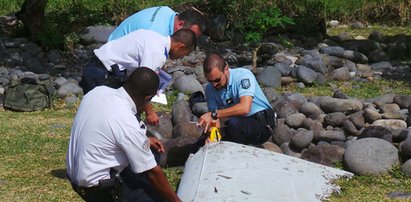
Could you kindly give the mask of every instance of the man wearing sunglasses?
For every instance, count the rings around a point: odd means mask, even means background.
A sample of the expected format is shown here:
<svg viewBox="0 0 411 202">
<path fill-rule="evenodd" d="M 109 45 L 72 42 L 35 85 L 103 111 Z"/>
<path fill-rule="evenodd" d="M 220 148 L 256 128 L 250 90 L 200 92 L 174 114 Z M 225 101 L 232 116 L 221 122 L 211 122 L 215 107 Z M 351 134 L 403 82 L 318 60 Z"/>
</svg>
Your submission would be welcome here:
<svg viewBox="0 0 411 202">
<path fill-rule="evenodd" d="M 171 187 L 161 168 L 157 164 L 153 153 L 165 151 L 163 146 L 158 139 L 146 136 L 146 125 L 134 115 L 141 113 L 144 107 L 157 92 L 159 85 L 159 78 L 153 70 L 145 67 L 140 67 L 133 72 L 122 87 L 116 89 L 105 86 L 97 87 L 84 96 L 74 119 L 66 158 L 66 165 L 68 177 L 74 190 L 80 195 L 83 200 L 100 202 L 109 201 L 181 201 Z"/>
<path fill-rule="evenodd" d="M 251 71 L 243 68 L 230 69 L 222 56 L 214 53 L 209 55 L 205 58 L 203 68 L 205 76 L 209 82 L 206 88 L 206 98 L 209 111 L 201 116 L 198 123 L 201 126 L 205 127 L 206 132 L 209 128 L 211 123 L 216 120 L 218 128 L 220 125 L 220 119 L 228 119 L 225 123 L 226 127 L 222 128 L 223 137 L 222 140 L 230 141 L 245 144 L 258 145 L 263 143 L 269 139 L 273 134 L 273 130 L 276 125 L 276 117 L 275 113 L 258 84 L 255 77 Z M 201 139 L 198 141 L 201 143 Z"/>
</svg>

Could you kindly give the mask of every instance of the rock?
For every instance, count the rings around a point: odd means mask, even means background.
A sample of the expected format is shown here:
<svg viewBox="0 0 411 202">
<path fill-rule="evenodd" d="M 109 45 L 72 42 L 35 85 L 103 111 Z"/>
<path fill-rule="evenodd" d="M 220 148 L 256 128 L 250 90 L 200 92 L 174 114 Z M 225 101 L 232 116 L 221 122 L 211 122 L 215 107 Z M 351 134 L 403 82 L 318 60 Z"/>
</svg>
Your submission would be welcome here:
<svg viewBox="0 0 411 202">
<path fill-rule="evenodd" d="M 345 49 L 343 47 L 337 46 L 327 46 L 329 47 L 324 47 L 320 48 L 320 52 L 331 56 L 342 57 L 344 53 Z"/>
<path fill-rule="evenodd" d="M 380 106 L 380 109 L 382 113 L 395 112 L 401 111 L 400 110 L 400 109 L 399 105 L 395 104 L 382 104 L 384 105 Z"/>
<path fill-rule="evenodd" d="M 383 34 L 381 32 L 377 31 L 374 31 L 369 35 L 368 39 L 376 41 L 381 43 L 384 42 L 385 38 Z"/>
<path fill-rule="evenodd" d="M 357 29 L 361 29 L 365 28 L 365 25 L 363 23 L 359 22 L 355 22 L 351 24 L 351 28 Z"/>
<path fill-rule="evenodd" d="M 306 115 L 307 116 L 309 116 L 313 114 L 323 114 L 324 112 L 315 104 L 311 102 L 306 102 L 301 106 L 300 111 L 300 112 Z"/>
<path fill-rule="evenodd" d="M 344 67 L 340 68 L 339 68 L 335 70 L 331 73 L 331 77 L 333 80 L 344 81 L 350 80 L 350 73 L 348 69 Z"/>
<path fill-rule="evenodd" d="M 284 93 L 283 97 L 288 100 L 293 101 L 294 105 L 298 108 L 296 109 L 300 109 L 302 105 L 306 102 L 307 102 L 307 100 L 304 95 L 303 95 L 299 93 Z"/>
<path fill-rule="evenodd" d="M 195 123 L 191 123 L 187 122 L 188 123 L 179 123 L 173 127 L 172 132 L 172 137 L 175 138 L 181 136 L 191 136 L 197 138 L 199 138 L 202 134 L 203 131 L 202 128 L 197 127 Z"/>
<path fill-rule="evenodd" d="M 319 143 L 321 144 L 310 147 L 306 150 L 302 152 L 301 159 L 303 159 L 307 160 L 311 162 L 318 163 L 327 166 L 335 167 L 337 163 L 342 161 L 345 149 L 341 147 L 334 145 L 330 145 L 327 143 L 323 144 Z"/>
<path fill-rule="evenodd" d="M 324 141 L 328 142 L 337 141 L 345 141 L 346 137 L 345 138 L 344 132 L 340 131 L 320 131 L 318 135 L 317 137 L 316 135 L 316 140 L 319 141 Z"/>
<path fill-rule="evenodd" d="M 280 51 L 284 50 L 284 47 L 281 45 L 276 43 L 270 42 L 262 42 L 260 48 L 258 52 L 259 55 L 263 55 L 266 54 L 272 56 L 270 55 L 274 55 Z"/>
<path fill-rule="evenodd" d="M 366 122 L 371 123 L 372 123 L 377 120 L 382 118 L 382 115 L 380 114 L 375 110 L 368 108 L 367 107 L 364 111 L 364 118 Z"/>
<path fill-rule="evenodd" d="M 161 155 L 160 164 L 162 166 L 183 166 L 188 157 L 190 153 L 192 148 L 192 144 L 193 144 L 198 140 L 194 137 L 188 136 L 179 136 L 181 137 L 171 139 L 163 143 L 165 150 L 165 152 Z"/>
<path fill-rule="evenodd" d="M 57 88 L 59 88 L 65 84 L 66 82 L 67 84 L 67 79 L 63 77 L 60 77 L 55 80 L 53 81 L 57 84 Z"/>
<path fill-rule="evenodd" d="M 335 20 L 332 20 L 328 22 L 327 25 L 331 27 L 337 27 L 339 25 L 339 21 Z"/>
<path fill-rule="evenodd" d="M 274 88 L 269 88 L 263 87 L 262 90 L 267 99 L 269 103 L 272 103 L 279 99 L 281 96 L 277 94 L 277 93 Z"/>
<path fill-rule="evenodd" d="M 363 54 L 359 52 L 350 50 L 345 50 L 342 57 L 352 61 L 356 63 L 359 63 L 364 64 L 368 62 L 368 58 Z"/>
<path fill-rule="evenodd" d="M 283 143 L 290 142 L 290 141 L 292 138 L 293 134 L 288 126 L 284 124 L 284 120 L 278 120 L 278 125 L 274 130 L 274 134 L 272 138 L 274 143 L 278 145 L 282 145 Z"/>
<path fill-rule="evenodd" d="M 296 74 L 297 80 L 302 82 L 305 84 L 310 85 L 314 83 L 316 79 L 317 75 L 317 73 L 313 70 L 304 66 L 300 65 L 296 67 Z"/>
<path fill-rule="evenodd" d="M 298 108 L 294 105 L 292 101 L 288 100 L 281 100 L 275 107 L 275 108 L 277 112 L 277 116 L 280 118 L 284 118 L 292 114 L 294 114 L 298 112 Z"/>
<path fill-rule="evenodd" d="M 84 31 L 82 32 L 85 34 L 81 34 L 80 37 L 83 40 L 87 43 L 96 43 L 94 42 L 102 43 L 106 43 L 108 39 L 109 36 L 115 28 L 116 27 L 103 25 L 99 25 L 97 26 L 92 26 L 86 27 Z"/>
<path fill-rule="evenodd" d="M 70 95 L 70 96 L 65 97 L 65 102 L 66 106 L 70 108 L 74 106 L 75 106 L 75 105 L 79 99 L 78 98 L 78 97 L 74 95 Z"/>
<path fill-rule="evenodd" d="M 387 141 L 392 143 L 393 141 L 393 134 L 391 130 L 387 128 L 380 126 L 371 126 L 362 131 L 362 133 L 357 137 L 360 139 L 364 138 L 368 138 L 372 137 L 375 138 L 379 138 Z"/>
<path fill-rule="evenodd" d="M 225 38 L 225 32 L 227 27 L 228 19 L 224 15 L 220 14 L 216 16 L 212 18 L 211 18 L 207 24 L 206 32 L 205 33 L 213 39 L 217 41 L 223 41 Z"/>
<path fill-rule="evenodd" d="M 335 90 L 332 97 L 334 98 L 345 99 L 349 99 L 349 98 L 345 93 L 338 89 L 336 90 Z"/>
<path fill-rule="evenodd" d="M 302 153 L 297 153 L 299 152 L 295 150 L 297 149 L 292 148 L 289 143 L 283 143 L 280 147 L 282 150 L 283 154 L 291 156 L 298 158 L 300 158 L 301 154 Z"/>
<path fill-rule="evenodd" d="M 264 86 L 277 88 L 281 86 L 281 73 L 276 67 L 272 66 L 267 66 L 269 67 L 265 68 L 262 72 L 257 75 L 257 80 L 259 84 Z"/>
<path fill-rule="evenodd" d="M 184 100 L 177 100 L 175 104 L 173 105 L 172 110 L 172 122 L 174 126 L 180 123 L 185 123 L 190 121 L 191 115 L 192 114 L 188 102 Z"/>
<path fill-rule="evenodd" d="M 363 115 L 364 113 L 364 111 L 360 111 L 355 113 L 354 113 L 350 115 L 349 114 L 348 120 L 349 118 L 350 122 L 352 122 L 357 129 L 363 128 L 365 125 L 365 119 Z"/>
<path fill-rule="evenodd" d="M 335 113 L 330 113 L 325 115 L 324 119 L 324 123 L 327 125 L 329 125 L 335 127 L 341 126 L 347 119 L 347 118 L 344 113 L 340 112 L 333 112 Z"/>
<path fill-rule="evenodd" d="M 408 109 L 409 106 L 411 106 L 411 96 L 407 95 L 398 95 L 393 98 L 393 102 L 394 102 L 400 106 L 400 108 L 404 109 Z"/>
<path fill-rule="evenodd" d="M 390 143 L 384 140 L 375 138 L 364 138 L 353 142 L 347 146 L 344 156 L 344 162 L 348 170 L 353 172 L 356 174 L 364 174 L 379 175 L 387 173 L 393 166 L 397 165 L 399 161 L 398 154 L 398 150 Z"/>
<path fill-rule="evenodd" d="M 390 119 L 379 119 L 381 120 L 377 120 L 372 123 L 371 126 L 380 126 L 389 127 L 395 129 L 403 129 L 407 128 L 407 124 L 406 122 L 402 120 Z"/>
<path fill-rule="evenodd" d="M 191 106 L 192 113 L 196 116 L 199 117 L 205 113 L 208 112 L 208 107 L 206 102 L 198 102 L 200 103 L 196 103 Z"/>
<path fill-rule="evenodd" d="M 324 112 L 328 113 L 335 112 L 339 112 L 350 113 L 360 111 L 363 107 L 361 102 L 357 100 L 347 99 L 345 99 L 329 98 L 326 97 L 321 100 L 320 107 Z"/>
<path fill-rule="evenodd" d="M 315 71 L 320 73 L 325 74 L 329 72 L 326 66 L 323 61 L 322 57 L 318 56 L 314 57 L 304 57 L 302 63 L 301 61 L 301 66 L 304 66 L 309 68 Z"/>
<path fill-rule="evenodd" d="M 283 153 L 280 147 L 272 142 L 266 141 L 268 142 L 266 142 L 261 145 L 265 148 L 264 149 L 278 153 L 282 153 L 281 154 Z"/>
<path fill-rule="evenodd" d="M 61 51 L 53 49 L 49 51 L 48 51 L 46 55 L 47 55 L 48 62 L 55 64 L 61 63 L 63 60 Z"/>
<path fill-rule="evenodd" d="M 157 112 L 157 114 L 159 118 L 159 124 L 158 126 L 154 126 L 147 124 L 146 125 L 151 133 L 161 141 L 169 139 L 173 137 L 172 133 L 173 127 L 170 115 L 164 112 Z"/>
<path fill-rule="evenodd" d="M 408 176 L 410 179 L 411 177 L 411 159 L 407 161 L 400 167 L 402 168 L 400 168 L 402 172 Z"/>
<path fill-rule="evenodd" d="M 280 71 L 281 75 L 282 76 L 286 76 L 290 75 L 292 69 L 291 68 L 289 64 L 283 63 L 276 63 L 274 67 L 278 69 Z"/>
<path fill-rule="evenodd" d="M 298 128 L 302 126 L 304 121 L 306 118 L 306 116 L 304 114 L 300 113 L 294 113 L 296 114 L 292 114 L 286 117 L 286 121 L 285 122 L 289 127 L 294 128 Z"/>
<path fill-rule="evenodd" d="M 408 137 L 408 138 L 401 142 L 399 146 L 399 150 L 401 155 L 406 159 L 411 158 L 411 137 Z"/>
<path fill-rule="evenodd" d="M 291 140 L 290 143 L 291 147 L 292 147 L 300 151 L 305 148 L 307 148 L 310 144 L 314 137 L 314 135 L 312 131 L 307 130 L 303 129 L 299 129 L 294 135 Z"/>
<path fill-rule="evenodd" d="M 351 121 L 347 120 L 342 124 L 342 126 L 343 130 L 349 134 L 350 135 L 356 136 L 360 133 L 359 132 L 355 126 Z"/>
<path fill-rule="evenodd" d="M 389 70 L 393 69 L 393 67 L 390 62 L 387 61 L 384 61 L 380 62 L 374 63 L 370 65 L 371 69 L 375 71 L 380 71 Z"/>
<path fill-rule="evenodd" d="M 200 91 L 204 93 L 204 89 L 198 81 L 193 76 L 185 75 L 183 76 L 182 76 L 177 79 L 176 80 L 174 84 L 175 88 L 179 90 L 181 92 L 185 92 L 191 94 L 197 91 Z"/>
<path fill-rule="evenodd" d="M 65 98 L 67 96 L 71 95 L 75 95 L 80 96 L 78 95 L 83 95 L 83 91 L 81 87 L 76 83 L 72 82 L 67 82 L 57 90 L 57 94 L 59 98 Z"/>
</svg>

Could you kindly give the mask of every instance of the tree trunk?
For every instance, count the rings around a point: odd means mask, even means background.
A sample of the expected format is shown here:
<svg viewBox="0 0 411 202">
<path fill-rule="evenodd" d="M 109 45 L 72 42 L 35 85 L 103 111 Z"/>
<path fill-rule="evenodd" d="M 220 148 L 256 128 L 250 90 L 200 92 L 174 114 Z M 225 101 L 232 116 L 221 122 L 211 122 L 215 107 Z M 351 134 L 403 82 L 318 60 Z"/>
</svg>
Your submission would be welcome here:
<svg viewBox="0 0 411 202">
<path fill-rule="evenodd" d="M 20 11 L 16 13 L 17 20 L 18 19 L 22 21 L 24 26 L 22 32 L 23 35 L 29 38 L 33 41 L 37 42 L 38 40 L 39 33 L 40 33 L 44 30 L 45 26 L 45 10 L 48 0 L 25 0 L 21 7 Z"/>
</svg>

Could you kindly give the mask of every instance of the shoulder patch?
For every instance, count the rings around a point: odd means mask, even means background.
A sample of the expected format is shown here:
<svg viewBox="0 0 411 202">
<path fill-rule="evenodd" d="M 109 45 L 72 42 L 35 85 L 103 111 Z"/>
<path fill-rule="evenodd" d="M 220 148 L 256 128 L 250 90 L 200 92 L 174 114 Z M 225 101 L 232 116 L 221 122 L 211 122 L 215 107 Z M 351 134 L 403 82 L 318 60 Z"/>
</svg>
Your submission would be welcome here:
<svg viewBox="0 0 411 202">
<path fill-rule="evenodd" d="M 147 138 L 144 142 L 142 146 L 143 150 L 147 152 L 149 151 L 150 147 L 149 139 Z"/>
<path fill-rule="evenodd" d="M 249 88 L 251 84 L 250 85 L 250 80 L 248 79 L 242 79 L 241 82 L 241 87 L 244 89 L 248 89 Z"/>
</svg>

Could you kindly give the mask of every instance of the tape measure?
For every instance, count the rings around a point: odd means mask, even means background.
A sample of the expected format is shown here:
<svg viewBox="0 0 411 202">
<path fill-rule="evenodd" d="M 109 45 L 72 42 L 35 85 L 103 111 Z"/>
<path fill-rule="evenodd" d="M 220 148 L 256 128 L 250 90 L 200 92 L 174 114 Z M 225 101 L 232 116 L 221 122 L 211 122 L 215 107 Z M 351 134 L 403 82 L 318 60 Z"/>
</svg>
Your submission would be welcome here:
<svg viewBox="0 0 411 202">
<path fill-rule="evenodd" d="M 216 127 L 212 127 L 210 130 L 210 133 L 209 138 L 211 142 L 217 142 L 221 140 L 221 136 L 220 129 Z"/>
</svg>

